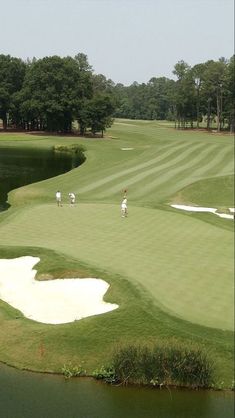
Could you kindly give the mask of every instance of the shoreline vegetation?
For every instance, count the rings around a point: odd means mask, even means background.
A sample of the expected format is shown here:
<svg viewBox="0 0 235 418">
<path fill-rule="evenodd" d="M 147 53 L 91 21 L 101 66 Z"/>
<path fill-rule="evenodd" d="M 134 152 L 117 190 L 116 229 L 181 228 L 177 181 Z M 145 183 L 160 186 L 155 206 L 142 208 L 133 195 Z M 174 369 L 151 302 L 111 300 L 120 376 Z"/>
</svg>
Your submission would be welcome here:
<svg viewBox="0 0 235 418">
<path fill-rule="evenodd" d="M 163 124 L 159 127 L 155 122 L 134 121 L 138 128 L 127 126 L 120 121 L 109 130 L 109 135 L 118 139 L 91 141 L 87 138 L 78 139 L 81 144 L 75 144 L 74 138 L 62 137 L 45 137 L 42 142 L 34 135 L 21 142 L 22 138 L 11 143 L 12 147 L 26 147 L 29 139 L 31 146 L 53 147 L 54 151 L 86 153 L 86 163 L 79 168 L 60 176 L 60 189 L 66 193 L 72 188 L 79 196 L 77 208 L 72 210 L 65 204 L 59 213 L 54 202 L 54 192 L 57 188 L 58 178 L 53 178 L 12 191 L 9 195 L 11 206 L 7 214 L 0 213 L 0 258 L 14 258 L 26 255 L 40 257 L 36 278 L 40 280 L 73 277 L 99 277 L 111 284 L 104 301 L 118 304 L 120 309 L 104 315 L 89 318 L 62 326 L 49 326 L 29 320 L 9 305 L 0 300 L 0 362 L 21 369 L 40 372 L 93 377 L 112 383 L 112 379 L 119 384 L 142 384 L 153 387 L 186 387 L 190 384 L 183 372 L 198 364 L 198 376 L 202 377 L 200 366 L 205 366 L 208 380 L 193 382 L 192 388 L 205 387 L 212 389 L 234 390 L 233 373 L 233 332 L 222 326 L 224 306 L 228 306 L 228 299 L 221 299 L 225 285 L 229 296 L 228 276 L 232 273 L 223 267 L 230 264 L 230 247 L 232 228 L 227 221 L 209 214 L 195 215 L 177 213 L 165 204 L 177 197 L 180 203 L 201 205 L 232 206 L 231 186 L 232 163 L 231 154 L 232 144 L 228 136 L 211 137 L 201 132 L 173 131 Z M 119 215 L 119 203 L 122 191 L 130 180 L 128 192 L 130 215 L 124 225 Z M 216 253 L 210 245 L 205 260 L 200 247 L 204 238 L 204 232 L 214 240 L 219 240 L 222 251 Z M 201 304 L 202 296 L 209 307 L 208 316 L 212 313 L 210 326 L 202 324 L 205 318 L 203 303 L 195 316 L 199 322 L 193 321 L 192 301 Z M 190 286 L 185 282 L 181 283 L 183 252 L 187 251 Z M 218 293 L 213 293 L 218 304 L 221 300 L 221 322 L 215 306 L 206 297 L 218 287 Z M 167 264 L 167 251 L 171 251 L 172 270 L 160 281 L 160 276 Z M 198 259 L 207 268 L 207 274 L 200 280 L 195 266 Z M 145 240 L 151 240 L 152 250 L 141 247 L 142 254 L 138 253 L 139 235 Z M 177 369 L 175 361 L 185 365 L 181 377 L 170 374 Z M 11 140 L 8 133 L 0 137 L 4 147 Z M 168 294 L 164 286 L 169 275 L 176 274 L 174 281 L 168 283 Z M 112 254 L 118 255 L 126 269 L 120 269 L 120 262 L 112 260 Z M 213 276 L 213 261 L 219 265 L 220 274 Z M 158 271 L 152 270 L 152 261 L 157 255 Z M 131 267 L 137 277 L 139 271 L 142 275 L 137 282 L 131 275 Z M 193 291 L 196 295 L 187 305 L 184 296 L 189 297 Z M 198 169 L 198 178 L 194 178 L 194 170 L 187 168 L 187 164 Z M 127 247 L 122 251 L 123 234 L 127 238 Z M 164 371 L 157 360 L 162 358 L 164 352 Z M 131 153 L 123 153 L 121 148 L 133 148 Z M 194 149 L 198 149 L 200 162 L 196 161 Z M 164 237 L 169 237 L 166 247 L 162 249 Z M 172 247 L 172 232 L 178 238 Z M 155 290 L 151 277 L 155 277 L 157 286 Z M 187 241 L 186 232 L 195 239 Z M 211 157 L 210 163 L 206 162 L 208 151 Z M 212 176 L 217 170 L 221 177 Z M 168 301 L 169 289 L 173 295 Z M 187 244 L 179 249 L 185 239 Z M 165 177 L 167 182 L 160 186 Z M 154 364 L 160 370 L 154 371 Z M 128 247 L 128 258 L 125 253 Z"/>
<path fill-rule="evenodd" d="M 77 153 L 75 154 L 85 152 L 86 150 L 83 146 L 76 144 L 72 144 L 70 145 L 55 145 L 53 146 L 53 150 L 59 152 L 64 152 Z"/>
<path fill-rule="evenodd" d="M 144 344 L 131 344 L 122 346 L 116 348 L 112 356 L 112 365 L 104 367 L 93 372 L 93 376 L 97 379 L 102 379 L 109 383 L 114 383 L 123 385 L 136 384 L 157 387 L 182 387 L 194 389 L 205 388 L 212 388 L 214 384 L 213 377 L 213 366 L 211 360 L 206 352 L 200 348 L 192 345 L 180 344 L 173 341 L 169 341 L 166 343 L 154 343 L 150 345 Z"/>
<path fill-rule="evenodd" d="M 73 155 L 75 154 L 79 159 L 81 166 L 86 160 L 86 154 L 85 156 L 86 149 L 84 146 L 77 144 L 73 144 L 69 145 L 54 145 L 53 148 L 54 152 L 59 153 L 69 153 Z"/>
</svg>

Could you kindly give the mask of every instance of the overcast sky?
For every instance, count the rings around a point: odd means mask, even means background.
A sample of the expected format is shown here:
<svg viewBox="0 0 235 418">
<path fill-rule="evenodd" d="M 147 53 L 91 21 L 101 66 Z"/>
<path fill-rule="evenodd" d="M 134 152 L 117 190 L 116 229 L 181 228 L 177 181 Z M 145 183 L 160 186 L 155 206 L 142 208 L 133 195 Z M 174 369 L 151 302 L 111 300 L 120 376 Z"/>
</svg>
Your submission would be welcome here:
<svg viewBox="0 0 235 418">
<path fill-rule="evenodd" d="M 149 81 L 150 78 L 164 76 L 173 78 L 172 72 L 175 64 L 182 59 L 192 66 L 210 59 L 217 60 L 221 57 L 230 58 L 234 53 L 234 0 L 228 0 L 0 0 L 0 54 L 7 54 L 24 59 L 33 57 L 40 58 L 53 55 L 68 56 L 73 56 L 80 52 L 86 53 L 95 73 L 101 73 L 115 82 L 129 85 L 135 81 L 140 83 Z"/>
</svg>

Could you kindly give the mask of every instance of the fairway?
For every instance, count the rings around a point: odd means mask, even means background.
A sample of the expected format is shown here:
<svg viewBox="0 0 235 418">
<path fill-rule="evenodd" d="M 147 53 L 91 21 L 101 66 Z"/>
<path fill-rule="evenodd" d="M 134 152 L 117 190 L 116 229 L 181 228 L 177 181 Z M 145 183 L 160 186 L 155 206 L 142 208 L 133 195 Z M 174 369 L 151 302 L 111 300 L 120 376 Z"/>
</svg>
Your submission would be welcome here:
<svg viewBox="0 0 235 418">
<path fill-rule="evenodd" d="M 222 219 L 209 213 L 187 213 L 171 208 L 170 204 L 211 205 L 223 212 L 234 206 L 233 187 L 233 137 L 225 134 L 215 135 L 200 131 L 178 131 L 161 122 L 131 121 L 118 119 L 108 131 L 104 139 L 44 136 L 40 137 L 11 134 L 1 134 L 0 146 L 47 149 L 55 145 L 79 144 L 85 148 L 86 162 L 66 174 L 14 190 L 9 195 L 10 209 L 0 215 L 0 255 L 8 253 L 11 259 L 14 246 L 14 256 L 25 254 L 26 248 L 34 248 L 34 256 L 41 251 L 57 254 L 72 262 L 82 265 L 96 277 L 105 278 L 111 289 L 107 301 L 119 305 L 117 311 L 68 325 L 54 328 L 53 334 L 56 340 L 62 332 L 68 332 L 65 353 L 76 358 L 75 344 L 70 341 L 70 332 L 75 329 L 80 354 L 84 357 L 88 348 L 89 365 L 96 365 L 94 351 L 99 341 L 97 357 L 102 361 L 114 341 L 120 337 L 145 338 L 160 335 L 187 338 L 209 344 L 213 340 L 220 353 L 221 344 L 225 346 L 233 333 L 226 334 L 225 341 L 221 340 L 221 332 L 233 330 L 234 301 L 233 296 L 233 220 Z M 120 207 L 124 189 L 127 189 L 128 207 L 128 218 L 121 218 Z M 64 356 L 59 355 L 47 363 L 53 369 L 57 369 Z M 95 325 L 105 323 L 105 332 L 111 337 L 108 343 Z M 68 193 L 72 191 L 76 193 L 76 207 L 69 207 Z M 63 207 L 57 207 L 55 200 L 55 190 L 61 190 Z M 12 353 L 7 361 L 19 365 L 20 359 Z M 33 358 L 29 362 L 33 368 L 39 369 L 44 367 Z M 14 310 L 9 307 L 3 325 L 8 328 L 8 315 L 13 315 Z M 70 270 L 64 261 L 57 270 Z M 43 327 L 49 338 L 51 328 Z M 124 283 L 128 284 L 128 292 L 124 292 Z M 230 353 L 225 368 L 229 369 Z M 42 269 L 46 276 L 47 264 Z M 37 330 L 39 326 L 34 324 L 33 329 Z"/>
</svg>

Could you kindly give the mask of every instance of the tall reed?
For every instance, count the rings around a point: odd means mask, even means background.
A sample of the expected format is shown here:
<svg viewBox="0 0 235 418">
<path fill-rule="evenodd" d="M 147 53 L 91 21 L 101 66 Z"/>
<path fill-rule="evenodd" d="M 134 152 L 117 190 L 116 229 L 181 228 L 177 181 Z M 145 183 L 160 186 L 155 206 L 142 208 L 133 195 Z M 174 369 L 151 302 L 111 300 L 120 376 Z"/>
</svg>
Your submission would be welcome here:
<svg viewBox="0 0 235 418">
<path fill-rule="evenodd" d="M 145 384 L 157 386 L 168 385 L 172 385 L 197 388 L 205 388 L 210 387 L 213 383 L 213 369 L 211 361 L 206 353 L 202 348 L 175 343 L 169 343 L 167 344 L 160 344 L 146 345 L 132 344 L 121 346 L 114 351 L 113 358 L 113 366 L 115 374 L 117 380 L 123 384 L 127 384 L 131 383 L 138 384 Z"/>
</svg>

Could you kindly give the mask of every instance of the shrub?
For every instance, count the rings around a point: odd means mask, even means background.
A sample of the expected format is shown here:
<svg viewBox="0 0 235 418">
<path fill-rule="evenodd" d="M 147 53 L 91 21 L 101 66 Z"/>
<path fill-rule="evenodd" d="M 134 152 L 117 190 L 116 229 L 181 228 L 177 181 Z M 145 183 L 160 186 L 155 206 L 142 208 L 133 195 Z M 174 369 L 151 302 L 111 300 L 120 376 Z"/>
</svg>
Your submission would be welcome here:
<svg viewBox="0 0 235 418">
<path fill-rule="evenodd" d="M 79 154 L 85 151 L 85 149 L 82 145 L 72 144 L 70 145 L 56 145 L 53 147 L 54 151 L 62 152 L 79 153 Z"/>
<path fill-rule="evenodd" d="M 146 384 L 156 386 L 169 385 L 184 386 L 196 388 L 204 388 L 209 387 L 213 384 L 212 371 L 212 365 L 206 353 L 199 347 L 195 347 L 176 344 L 155 344 L 151 346 L 130 344 L 117 349 L 113 355 L 113 366 L 115 374 L 117 380 L 123 384 L 133 383 L 138 384 Z"/>
<path fill-rule="evenodd" d="M 65 377 L 68 378 L 81 376 L 85 376 L 86 374 L 86 369 L 85 371 L 81 365 L 77 366 L 72 365 L 72 363 L 67 364 L 69 365 L 64 365 L 62 368 L 62 372 Z"/>
<path fill-rule="evenodd" d="M 108 367 L 101 366 L 101 368 L 99 369 L 94 370 L 92 374 L 93 377 L 98 380 L 103 380 L 108 383 L 114 383 L 116 382 L 116 378 L 113 366 L 106 366 Z"/>
</svg>

